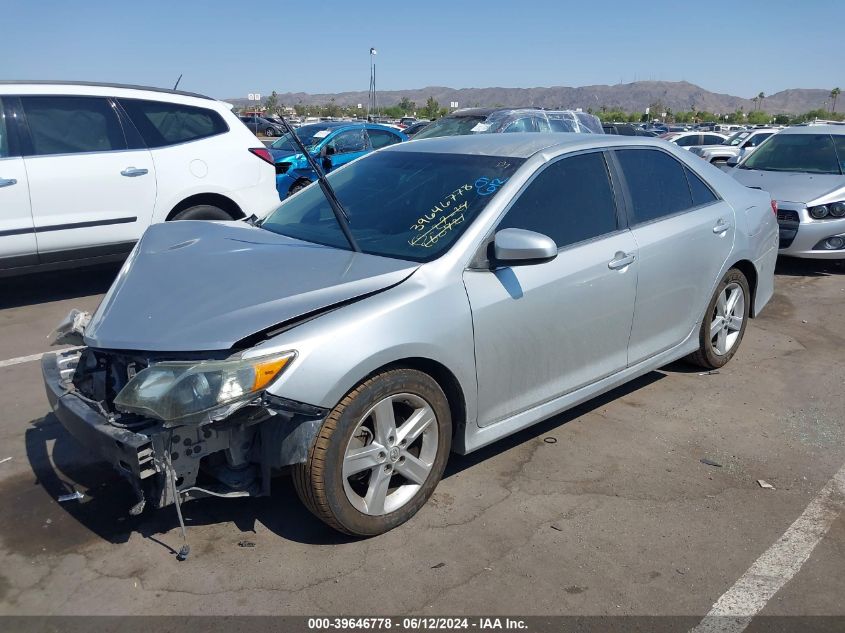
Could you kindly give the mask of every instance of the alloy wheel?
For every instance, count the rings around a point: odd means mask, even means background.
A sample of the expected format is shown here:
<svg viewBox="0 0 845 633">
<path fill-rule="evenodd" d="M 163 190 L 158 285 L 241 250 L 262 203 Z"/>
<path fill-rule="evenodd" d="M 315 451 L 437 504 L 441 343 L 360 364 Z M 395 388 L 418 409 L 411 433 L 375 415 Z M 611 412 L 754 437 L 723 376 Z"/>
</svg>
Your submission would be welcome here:
<svg viewBox="0 0 845 633">
<path fill-rule="evenodd" d="M 389 395 L 377 403 L 364 414 L 354 430 L 345 451 L 342 470 L 343 485 L 348 500 L 359 512 L 369 515 L 382 515 L 396 511 L 412 499 L 428 478 L 437 456 L 439 431 L 435 413 L 431 405 L 419 396 L 407 393 Z"/>
<path fill-rule="evenodd" d="M 720 356 L 727 354 L 736 344 L 741 334 L 745 312 L 745 294 L 739 283 L 731 282 L 721 292 L 716 303 L 710 329 L 710 338 L 714 353 Z"/>
</svg>

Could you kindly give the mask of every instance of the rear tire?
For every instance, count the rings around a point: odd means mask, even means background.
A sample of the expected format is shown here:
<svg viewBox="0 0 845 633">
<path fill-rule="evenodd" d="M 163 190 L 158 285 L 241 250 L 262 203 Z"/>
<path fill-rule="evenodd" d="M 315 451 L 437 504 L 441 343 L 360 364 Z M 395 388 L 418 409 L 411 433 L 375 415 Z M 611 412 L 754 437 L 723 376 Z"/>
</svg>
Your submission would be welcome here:
<svg viewBox="0 0 845 633">
<path fill-rule="evenodd" d="M 267 127 L 264 133 L 265 137 L 274 137 L 275 135 L 275 130 L 272 128 Z"/>
<path fill-rule="evenodd" d="M 288 192 L 287 197 L 289 197 L 300 191 L 312 183 L 308 181 L 301 181 L 296 183 L 290 188 Z"/>
<path fill-rule="evenodd" d="M 391 530 L 414 516 L 429 498 L 442 476 L 451 447 L 452 422 L 447 398 L 437 382 L 427 374 L 411 369 L 394 369 L 375 375 L 354 388 L 327 416 L 305 463 L 296 465 L 292 471 L 294 485 L 298 495 L 308 510 L 337 531 L 356 536 L 374 536 Z"/>
<path fill-rule="evenodd" d="M 687 357 L 688 361 L 709 370 L 721 368 L 731 360 L 739 347 L 745 332 L 749 316 L 751 295 L 746 277 L 740 270 L 734 268 L 727 272 L 716 289 L 703 318 L 699 333 L 699 349 Z"/>
<path fill-rule="evenodd" d="M 221 208 L 211 205 L 197 205 L 183 210 L 178 213 L 171 218 L 172 221 L 189 220 L 235 220 L 230 214 Z"/>
</svg>

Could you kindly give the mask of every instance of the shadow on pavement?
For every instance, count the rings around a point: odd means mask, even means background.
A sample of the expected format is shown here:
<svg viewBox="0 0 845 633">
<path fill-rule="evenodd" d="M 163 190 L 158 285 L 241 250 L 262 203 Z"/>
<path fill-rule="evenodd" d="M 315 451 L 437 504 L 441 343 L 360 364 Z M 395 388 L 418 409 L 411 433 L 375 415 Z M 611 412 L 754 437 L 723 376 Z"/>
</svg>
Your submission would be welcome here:
<svg viewBox="0 0 845 633">
<path fill-rule="evenodd" d="M 776 275 L 793 276 L 821 276 L 840 275 L 845 274 L 845 258 L 837 260 L 805 259 L 791 257 L 779 256 L 777 262 L 775 271 Z"/>
<path fill-rule="evenodd" d="M 0 481 L 0 496 L 11 510 L 0 513 L 0 537 L 9 549 L 24 556 L 47 555 L 75 551 L 103 540 L 116 544 L 127 542 L 133 531 L 163 546 L 174 555 L 181 545 L 175 507 L 145 511 L 140 517 L 131 517 L 127 512 L 135 500 L 131 486 L 109 464 L 99 461 L 72 438 L 51 414 L 32 423 L 25 433 L 26 450 L 32 471 Z M 191 526 L 232 522 L 242 534 L 254 532 L 256 520 L 279 537 L 305 544 L 341 544 L 357 540 L 334 531 L 308 512 L 299 500 L 288 478 L 283 475 L 273 480 L 272 493 L 269 497 L 220 500 L 211 498 L 192 501 L 182 506 L 190 540 Z M 662 372 L 652 372 L 617 389 L 466 456 L 452 454 L 444 477 L 453 476 L 497 454 L 534 439 L 580 416 L 665 377 Z M 84 492 L 84 500 L 59 504 L 58 497 L 75 491 Z"/>
<path fill-rule="evenodd" d="M 0 278 L 0 309 L 13 308 L 105 293 L 111 285 L 122 264 L 102 264 L 80 269 L 47 272 L 24 275 L 18 277 Z"/>
</svg>

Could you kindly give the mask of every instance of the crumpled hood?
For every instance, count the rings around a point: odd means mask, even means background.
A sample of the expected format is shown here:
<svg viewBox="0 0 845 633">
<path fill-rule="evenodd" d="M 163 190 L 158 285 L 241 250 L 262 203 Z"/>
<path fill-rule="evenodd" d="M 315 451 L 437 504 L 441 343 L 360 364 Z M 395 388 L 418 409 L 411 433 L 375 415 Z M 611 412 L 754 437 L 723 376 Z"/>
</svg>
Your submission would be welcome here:
<svg viewBox="0 0 845 633">
<path fill-rule="evenodd" d="M 388 288 L 406 279 L 418 267 L 417 263 L 325 247 L 289 238 L 243 223 L 182 221 L 153 225 L 146 231 L 85 329 L 85 343 L 92 347 L 149 351 L 199 351 L 228 349 L 245 337 L 316 310 Z"/>
<path fill-rule="evenodd" d="M 845 188 L 845 176 L 837 175 L 766 171 L 736 168 L 730 174 L 739 182 L 748 187 L 757 187 L 770 193 L 774 200 L 808 204 L 825 195 L 841 188 Z"/>
</svg>

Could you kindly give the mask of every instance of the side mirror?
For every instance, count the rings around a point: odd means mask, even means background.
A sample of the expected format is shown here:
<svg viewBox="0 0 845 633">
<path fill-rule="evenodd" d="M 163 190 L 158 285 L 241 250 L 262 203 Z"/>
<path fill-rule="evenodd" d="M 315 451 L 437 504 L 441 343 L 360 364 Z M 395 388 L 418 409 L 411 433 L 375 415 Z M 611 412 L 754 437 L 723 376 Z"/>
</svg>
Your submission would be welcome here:
<svg viewBox="0 0 845 633">
<path fill-rule="evenodd" d="M 552 260 L 557 256 L 558 250 L 556 243 L 548 236 L 532 231 L 514 228 L 507 228 L 496 233 L 493 245 L 494 262 L 509 265 L 519 265 L 543 263 Z"/>
</svg>

